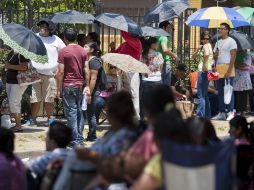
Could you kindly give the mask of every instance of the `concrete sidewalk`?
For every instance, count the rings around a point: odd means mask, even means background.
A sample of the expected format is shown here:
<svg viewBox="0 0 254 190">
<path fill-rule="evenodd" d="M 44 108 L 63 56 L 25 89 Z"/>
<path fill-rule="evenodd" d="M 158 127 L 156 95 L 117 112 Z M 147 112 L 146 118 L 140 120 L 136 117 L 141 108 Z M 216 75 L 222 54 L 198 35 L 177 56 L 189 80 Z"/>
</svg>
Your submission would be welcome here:
<svg viewBox="0 0 254 190">
<path fill-rule="evenodd" d="M 46 147 L 45 146 L 45 141 L 46 133 L 48 129 L 47 119 L 45 118 L 41 118 L 37 119 L 38 126 L 33 127 L 27 126 L 29 127 L 22 127 L 23 131 L 20 133 L 15 133 L 15 152 L 22 158 L 28 158 L 26 157 L 32 158 L 40 155 L 44 153 Z M 97 135 L 98 137 L 102 136 L 105 132 L 107 130 L 108 130 L 109 125 L 106 121 L 104 125 L 104 123 L 97 128 Z M 83 136 L 86 137 L 88 132 L 88 127 L 89 126 L 85 125 Z M 91 146 L 92 142 L 85 142 L 85 146 L 87 147 Z M 67 121 L 63 119 L 59 120 L 64 122 Z"/>
</svg>

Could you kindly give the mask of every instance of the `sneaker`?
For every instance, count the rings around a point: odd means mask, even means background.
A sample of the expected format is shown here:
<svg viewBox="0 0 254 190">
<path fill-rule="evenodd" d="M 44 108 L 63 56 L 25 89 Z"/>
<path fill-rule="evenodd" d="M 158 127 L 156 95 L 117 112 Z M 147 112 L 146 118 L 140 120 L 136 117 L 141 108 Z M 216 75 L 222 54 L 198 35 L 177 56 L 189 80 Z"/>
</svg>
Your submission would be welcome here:
<svg viewBox="0 0 254 190">
<path fill-rule="evenodd" d="M 27 120 L 26 120 L 24 124 L 21 125 L 23 126 L 30 126 L 31 125 L 31 121 L 33 120 L 29 119 Z"/>
<path fill-rule="evenodd" d="M 227 115 L 227 119 L 225 120 L 229 121 L 234 118 L 235 115 L 234 112 L 229 112 Z"/>
<path fill-rule="evenodd" d="M 48 124 L 49 126 L 56 121 L 55 118 L 51 117 L 49 118 L 48 119 Z"/>
<path fill-rule="evenodd" d="M 211 119 L 213 120 L 226 120 L 226 114 L 224 113 L 220 113 L 222 112 L 219 113 L 215 116 Z"/>
<path fill-rule="evenodd" d="M 36 120 L 31 119 L 29 122 L 30 122 L 30 125 L 28 126 L 32 127 L 36 127 L 37 125 L 37 124 Z"/>
</svg>

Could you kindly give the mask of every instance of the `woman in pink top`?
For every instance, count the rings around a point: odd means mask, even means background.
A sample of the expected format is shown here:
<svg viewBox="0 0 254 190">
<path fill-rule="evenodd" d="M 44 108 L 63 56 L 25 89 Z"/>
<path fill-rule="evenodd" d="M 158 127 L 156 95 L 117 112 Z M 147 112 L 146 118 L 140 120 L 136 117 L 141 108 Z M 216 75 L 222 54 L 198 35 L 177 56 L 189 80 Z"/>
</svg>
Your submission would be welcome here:
<svg viewBox="0 0 254 190">
<path fill-rule="evenodd" d="M 0 189 L 3 190 L 25 190 L 26 188 L 26 175 L 25 168 L 22 162 L 19 158 L 15 156 L 13 152 L 14 150 L 14 134 L 11 130 L 0 127 Z"/>
</svg>

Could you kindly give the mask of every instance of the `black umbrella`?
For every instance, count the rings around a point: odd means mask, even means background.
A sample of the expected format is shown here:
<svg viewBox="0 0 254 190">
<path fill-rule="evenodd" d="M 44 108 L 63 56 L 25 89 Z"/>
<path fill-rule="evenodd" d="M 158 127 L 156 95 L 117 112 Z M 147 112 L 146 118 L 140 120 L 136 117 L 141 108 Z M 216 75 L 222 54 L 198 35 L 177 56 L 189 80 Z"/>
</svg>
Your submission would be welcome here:
<svg viewBox="0 0 254 190">
<path fill-rule="evenodd" d="M 159 23 L 168 20 L 172 19 L 174 17 L 178 16 L 189 7 L 188 2 L 187 0 L 168 0 L 163 2 L 160 4 L 159 4 L 152 8 L 145 14 L 144 19 L 145 23 Z"/>
<path fill-rule="evenodd" d="M 94 19 L 97 20 L 97 21 L 111 27 L 124 31 L 131 33 L 131 34 L 142 35 L 142 32 L 140 26 L 135 22 L 128 17 L 120 14 L 112 13 L 103 13 L 101 14 Z"/>
<path fill-rule="evenodd" d="M 233 38 L 236 42 L 237 44 L 238 50 L 250 49 L 254 49 L 254 40 L 249 36 L 245 33 L 241 31 L 232 30 L 231 32 L 230 30 L 229 36 Z M 213 36 L 212 41 L 216 42 L 217 38 L 217 34 Z"/>
<path fill-rule="evenodd" d="M 78 11 L 73 10 L 69 10 L 65 12 L 63 12 L 55 13 L 51 19 L 53 22 L 58 23 L 75 24 L 92 24 L 95 18 L 93 15 L 87 13 L 83 13 Z"/>
<path fill-rule="evenodd" d="M 41 63 L 46 63 L 48 62 L 48 58 L 46 49 L 43 42 L 42 41 L 39 36 L 38 36 L 31 30 L 21 25 L 17 24 L 0 24 L 0 39 L 2 39 L 4 43 L 10 47 L 16 52 L 22 54 L 25 58 Z"/>
</svg>

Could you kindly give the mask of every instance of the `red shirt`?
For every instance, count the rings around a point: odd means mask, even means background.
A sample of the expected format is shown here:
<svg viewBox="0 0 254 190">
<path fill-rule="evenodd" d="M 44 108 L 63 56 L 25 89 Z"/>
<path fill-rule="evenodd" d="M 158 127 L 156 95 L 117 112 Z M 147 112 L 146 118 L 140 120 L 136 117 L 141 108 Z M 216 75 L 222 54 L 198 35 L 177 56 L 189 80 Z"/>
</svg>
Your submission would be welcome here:
<svg viewBox="0 0 254 190">
<path fill-rule="evenodd" d="M 69 45 L 64 48 L 60 50 L 58 58 L 58 63 L 63 64 L 64 64 L 64 72 L 63 83 L 63 87 L 67 87 L 69 84 L 73 84 L 77 87 L 79 87 L 83 86 L 84 82 L 84 75 L 83 71 L 85 64 L 86 58 L 87 60 L 87 55 L 84 49 L 78 45 Z"/>
<path fill-rule="evenodd" d="M 121 32 L 123 39 L 124 37 L 125 42 L 122 44 L 120 46 L 115 52 L 117 53 L 129 55 L 133 57 L 138 60 L 139 60 L 142 52 L 142 45 L 138 37 L 134 37 L 129 34 L 129 33 L 122 31 Z"/>
</svg>

